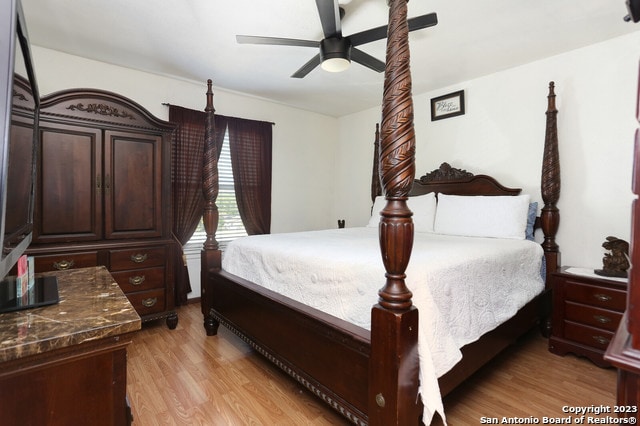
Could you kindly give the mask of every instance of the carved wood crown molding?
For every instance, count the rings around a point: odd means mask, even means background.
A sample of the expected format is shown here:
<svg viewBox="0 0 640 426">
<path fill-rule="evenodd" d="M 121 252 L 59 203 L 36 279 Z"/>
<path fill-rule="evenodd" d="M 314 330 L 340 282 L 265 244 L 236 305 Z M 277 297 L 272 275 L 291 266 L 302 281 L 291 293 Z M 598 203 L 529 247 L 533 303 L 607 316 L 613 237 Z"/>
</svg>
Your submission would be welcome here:
<svg viewBox="0 0 640 426">
<path fill-rule="evenodd" d="M 136 120 L 135 116 L 125 111 L 121 111 L 117 108 L 104 104 L 89 104 L 85 107 L 81 102 L 77 104 L 68 106 L 67 109 L 74 111 L 77 110 L 89 113 L 92 113 L 105 116 L 110 116 L 124 118 L 128 118 L 131 120 Z"/>
<path fill-rule="evenodd" d="M 20 99 L 18 100 L 26 101 L 28 100 L 26 96 L 22 93 L 14 89 L 13 92 L 13 97 Z"/>
<path fill-rule="evenodd" d="M 459 180 L 473 177 L 474 174 L 465 170 L 460 169 L 452 167 L 448 163 L 444 162 L 440 166 L 439 168 L 420 177 L 419 182 L 422 183 L 427 183 L 441 181 Z"/>
</svg>

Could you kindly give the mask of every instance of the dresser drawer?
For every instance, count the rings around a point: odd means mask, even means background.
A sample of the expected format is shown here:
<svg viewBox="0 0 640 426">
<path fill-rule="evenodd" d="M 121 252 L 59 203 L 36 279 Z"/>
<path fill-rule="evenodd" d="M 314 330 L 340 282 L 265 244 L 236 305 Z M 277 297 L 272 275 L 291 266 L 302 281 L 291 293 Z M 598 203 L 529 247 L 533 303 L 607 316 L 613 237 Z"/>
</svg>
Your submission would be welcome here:
<svg viewBox="0 0 640 426">
<path fill-rule="evenodd" d="M 35 256 L 35 272 L 37 273 L 42 272 L 73 269 L 96 266 L 98 265 L 98 255 L 97 251 L 92 251 L 88 252 L 68 253 L 62 254 Z"/>
<path fill-rule="evenodd" d="M 571 302 L 565 302 L 565 318 L 568 320 L 615 332 L 622 317 L 622 313 L 575 303 Z"/>
<path fill-rule="evenodd" d="M 590 347 L 598 349 L 603 351 L 607 349 L 610 341 L 613 337 L 614 333 L 598 328 L 591 327 L 567 321 L 564 326 L 565 338 L 575 342 L 578 342 Z"/>
<path fill-rule="evenodd" d="M 132 293 L 128 293 L 127 297 L 137 312 L 141 316 L 163 312 L 165 309 L 165 293 L 163 289 L 157 289 L 159 290 L 154 290 Z"/>
<path fill-rule="evenodd" d="M 157 266 L 164 266 L 166 259 L 166 249 L 163 247 L 151 247 L 147 248 L 110 250 L 110 271 L 121 271 L 142 268 L 147 268 Z"/>
<path fill-rule="evenodd" d="M 565 299 L 597 307 L 623 312 L 626 304 L 626 292 L 618 290 L 588 285 L 567 280 L 565 287 Z"/>
<path fill-rule="evenodd" d="M 164 267 L 157 267 L 118 272 L 112 272 L 111 274 L 125 294 L 126 293 L 142 291 L 159 288 L 160 289 L 164 289 L 165 283 L 165 272 Z"/>
</svg>

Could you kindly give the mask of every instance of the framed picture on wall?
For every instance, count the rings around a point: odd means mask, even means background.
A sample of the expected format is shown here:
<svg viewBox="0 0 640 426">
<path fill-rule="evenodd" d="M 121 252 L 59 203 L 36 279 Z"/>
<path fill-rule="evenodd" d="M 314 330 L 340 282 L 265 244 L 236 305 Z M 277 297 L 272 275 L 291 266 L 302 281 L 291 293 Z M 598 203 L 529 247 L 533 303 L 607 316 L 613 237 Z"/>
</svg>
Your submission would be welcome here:
<svg viewBox="0 0 640 426">
<path fill-rule="evenodd" d="M 465 114 L 464 90 L 454 92 L 431 99 L 431 121 L 433 121 L 461 115 Z"/>
</svg>

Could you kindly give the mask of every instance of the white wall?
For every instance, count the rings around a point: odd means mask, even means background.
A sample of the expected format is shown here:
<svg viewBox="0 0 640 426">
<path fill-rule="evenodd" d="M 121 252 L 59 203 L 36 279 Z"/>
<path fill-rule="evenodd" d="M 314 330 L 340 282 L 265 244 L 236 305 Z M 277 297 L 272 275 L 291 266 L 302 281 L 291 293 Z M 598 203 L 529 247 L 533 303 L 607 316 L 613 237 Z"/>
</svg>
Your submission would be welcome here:
<svg viewBox="0 0 640 426">
<path fill-rule="evenodd" d="M 562 185 L 560 199 L 561 222 L 557 240 L 560 246 L 563 264 L 590 267 L 602 267 L 602 243 L 608 234 L 630 240 L 631 171 L 632 167 L 633 135 L 638 123 L 634 120 L 640 53 L 640 31 L 616 39 L 428 93 L 414 95 L 417 167 L 417 173 L 422 174 L 436 168 L 444 161 L 477 174 L 491 174 L 507 186 L 520 187 L 534 199 L 541 202 L 539 185 L 547 103 L 547 89 L 549 81 L 555 81 L 558 107 L 558 130 Z M 380 108 L 374 109 L 339 118 L 340 145 L 337 178 L 337 202 L 334 215 L 345 217 L 348 226 L 362 226 L 368 219 L 371 205 L 369 190 L 372 163 L 374 127 L 380 118 Z M 466 91 L 466 115 L 430 122 L 430 98 L 461 89 Z"/>
</svg>

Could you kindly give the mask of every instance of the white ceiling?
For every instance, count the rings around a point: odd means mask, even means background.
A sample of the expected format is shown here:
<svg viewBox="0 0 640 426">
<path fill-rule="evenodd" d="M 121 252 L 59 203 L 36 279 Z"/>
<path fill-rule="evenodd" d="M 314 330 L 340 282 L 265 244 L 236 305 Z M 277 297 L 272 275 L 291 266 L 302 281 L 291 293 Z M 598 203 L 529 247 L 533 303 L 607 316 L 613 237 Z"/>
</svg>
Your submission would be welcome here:
<svg viewBox="0 0 640 426">
<path fill-rule="evenodd" d="M 314 48 L 236 44 L 235 34 L 321 40 L 322 32 L 315 0 L 22 0 L 32 44 L 95 60 L 149 72 L 200 82 L 212 79 L 215 87 L 252 95 L 300 108 L 334 116 L 341 116 L 380 105 L 384 76 L 354 63 L 345 73 L 327 73 L 318 67 L 301 80 L 289 77 L 318 52 Z M 410 17 L 436 12 L 439 22 L 437 26 L 410 33 L 411 64 L 414 93 L 422 93 L 619 36 L 637 30 L 640 25 L 622 21 L 627 12 L 624 0 L 410 0 L 408 7 Z M 342 0 L 346 13 L 342 25 L 343 34 L 348 35 L 387 23 L 388 11 L 385 0 Z M 384 40 L 358 46 L 362 50 L 384 61 L 385 44 Z"/>
</svg>

